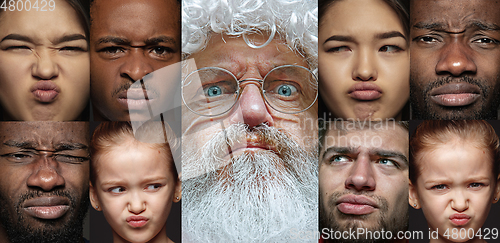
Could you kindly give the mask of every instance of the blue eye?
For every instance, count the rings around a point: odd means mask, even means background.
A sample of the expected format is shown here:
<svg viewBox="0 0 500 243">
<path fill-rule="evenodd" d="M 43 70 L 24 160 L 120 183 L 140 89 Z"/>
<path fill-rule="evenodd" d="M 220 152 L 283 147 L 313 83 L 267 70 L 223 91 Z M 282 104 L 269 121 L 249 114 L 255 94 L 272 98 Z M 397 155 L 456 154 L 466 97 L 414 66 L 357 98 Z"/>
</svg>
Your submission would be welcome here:
<svg viewBox="0 0 500 243">
<path fill-rule="evenodd" d="M 207 89 L 206 90 L 206 94 L 208 97 L 212 97 L 222 95 L 222 89 L 218 86 L 211 86 Z"/>
<path fill-rule="evenodd" d="M 346 162 L 350 161 L 349 157 L 341 155 L 337 155 L 337 156 L 332 157 L 331 162 Z"/>
<path fill-rule="evenodd" d="M 392 165 L 392 166 L 396 165 L 392 160 L 388 159 L 380 159 L 379 162 L 379 164 L 388 165 Z"/>
<path fill-rule="evenodd" d="M 294 86 L 286 84 L 279 86 L 277 92 L 279 95 L 286 96 L 290 96 L 294 93 L 298 91 L 297 90 Z"/>
</svg>

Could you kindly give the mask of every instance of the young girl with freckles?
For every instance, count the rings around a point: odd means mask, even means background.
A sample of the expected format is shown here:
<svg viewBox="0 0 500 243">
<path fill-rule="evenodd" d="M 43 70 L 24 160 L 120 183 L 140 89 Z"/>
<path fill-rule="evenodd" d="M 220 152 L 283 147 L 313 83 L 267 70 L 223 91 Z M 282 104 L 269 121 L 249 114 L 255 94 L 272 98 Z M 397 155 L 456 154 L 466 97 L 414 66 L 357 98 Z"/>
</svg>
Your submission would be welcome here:
<svg viewBox="0 0 500 243">
<path fill-rule="evenodd" d="M 491 125 L 485 121 L 477 120 L 443 121 L 434 120 L 422 122 L 417 128 L 410 141 L 410 177 L 409 204 L 416 209 L 422 209 L 431 232 L 438 231 L 438 239 L 431 238 L 430 242 L 467 242 L 471 243 L 487 242 L 477 234 L 481 229 L 489 213 L 492 204 L 497 202 L 500 196 L 499 169 L 499 139 Z M 481 232 L 482 236 L 487 232 Z"/>
<path fill-rule="evenodd" d="M 169 145 L 163 136 L 162 124 L 158 122 L 147 123 L 134 132 L 129 122 L 106 122 L 100 124 L 94 132 L 91 141 L 91 159 L 90 198 L 92 206 L 98 211 L 102 211 L 112 230 L 114 243 L 131 242 L 168 243 L 173 242 L 167 236 L 167 227 L 166 222 L 173 202 L 178 202 L 181 197 L 181 186 Z"/>
</svg>

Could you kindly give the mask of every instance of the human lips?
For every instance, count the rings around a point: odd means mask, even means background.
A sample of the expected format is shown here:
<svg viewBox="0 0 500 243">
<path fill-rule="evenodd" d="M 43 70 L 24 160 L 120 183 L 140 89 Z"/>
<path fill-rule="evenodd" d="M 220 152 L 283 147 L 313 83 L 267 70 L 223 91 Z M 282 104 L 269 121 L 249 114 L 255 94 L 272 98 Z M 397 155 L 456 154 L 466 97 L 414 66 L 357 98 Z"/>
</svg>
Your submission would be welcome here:
<svg viewBox="0 0 500 243">
<path fill-rule="evenodd" d="M 142 216 L 130 216 L 126 218 L 126 222 L 131 226 L 134 228 L 138 228 L 142 227 L 148 223 L 149 221 L 150 220 L 146 217 Z"/>
<path fill-rule="evenodd" d="M 439 105 L 444 106 L 453 107 L 470 105 L 480 98 L 481 94 L 480 88 L 478 86 L 464 82 L 460 82 L 456 83 L 449 83 L 434 89 L 430 92 L 431 100 Z"/>
<path fill-rule="evenodd" d="M 348 91 L 348 94 L 351 98 L 362 101 L 372 101 L 378 99 L 382 96 L 382 91 L 379 86 L 373 83 L 369 82 L 360 82 L 351 86 Z"/>
<path fill-rule="evenodd" d="M 68 198 L 56 196 L 52 196 L 48 197 L 39 197 L 28 200 L 24 202 L 22 206 L 24 211 L 29 215 L 36 218 L 43 219 L 56 219 L 61 217 L 67 213 L 70 208 L 69 203 L 70 205 L 70 201 Z"/>
<path fill-rule="evenodd" d="M 457 226 L 461 226 L 466 224 L 470 221 L 471 217 L 469 215 L 460 213 L 455 213 L 457 214 L 452 214 L 449 218 L 452 223 L 453 224 Z"/>
<path fill-rule="evenodd" d="M 339 211 L 345 214 L 356 215 L 364 215 L 372 213 L 376 211 L 378 207 L 377 203 L 372 198 L 360 195 L 349 195 L 341 196 L 337 202 L 337 207 Z"/>
<path fill-rule="evenodd" d="M 36 100 L 43 103 L 49 103 L 54 101 L 57 97 L 60 92 L 60 89 L 53 81 L 49 80 L 40 80 L 35 83 L 35 84 L 31 86 L 30 91 L 33 95 Z"/>
<path fill-rule="evenodd" d="M 152 103 L 153 103 L 156 97 L 150 92 L 141 88 L 131 88 L 126 90 L 119 93 L 117 98 L 120 103 L 125 109 L 132 110 L 147 110 L 149 105 L 150 107 Z"/>
<path fill-rule="evenodd" d="M 278 154 L 277 148 L 271 144 L 267 143 L 257 135 L 252 134 L 248 134 L 243 142 L 235 144 L 232 146 L 228 146 L 229 150 L 229 154 L 232 154 L 237 152 L 238 151 L 249 151 L 266 150 L 271 151 L 277 154 Z"/>
</svg>

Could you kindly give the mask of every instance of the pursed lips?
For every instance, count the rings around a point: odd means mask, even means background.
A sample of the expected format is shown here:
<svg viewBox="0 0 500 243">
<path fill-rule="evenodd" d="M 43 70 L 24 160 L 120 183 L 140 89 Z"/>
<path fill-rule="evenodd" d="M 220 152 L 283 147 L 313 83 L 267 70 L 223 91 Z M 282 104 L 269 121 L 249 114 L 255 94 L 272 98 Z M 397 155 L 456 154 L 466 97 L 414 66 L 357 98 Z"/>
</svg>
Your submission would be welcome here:
<svg viewBox="0 0 500 243">
<path fill-rule="evenodd" d="M 56 196 L 52 196 L 48 197 L 39 197 L 31 199 L 25 201 L 22 205 L 23 210 L 29 215 L 36 218 L 43 219 L 56 219 L 61 217 L 69 211 L 70 207 L 70 201 L 68 198 Z"/>
<path fill-rule="evenodd" d="M 382 95 L 383 93 L 380 87 L 377 85 L 371 82 L 358 82 L 350 87 L 348 91 L 348 95 L 352 98 L 356 100 L 363 101 L 371 101 L 379 99 Z"/>
<path fill-rule="evenodd" d="M 117 98 L 119 102 L 125 109 L 130 110 L 147 110 L 149 105 L 150 107 L 154 101 L 157 97 L 157 94 L 141 88 L 131 88 L 129 89 L 118 93 Z"/>
<path fill-rule="evenodd" d="M 249 134 L 246 136 L 246 140 L 244 140 L 244 142 L 237 143 L 233 145 L 232 146 L 228 145 L 228 155 L 235 153 L 238 151 L 245 150 L 259 150 L 259 149 L 272 151 L 276 154 L 278 154 L 278 152 L 276 146 L 268 144 L 260 138 L 259 137 L 258 135 Z"/>
<path fill-rule="evenodd" d="M 339 211 L 345 214 L 354 215 L 364 215 L 369 214 L 374 212 L 378 209 L 378 205 L 375 200 L 367 196 L 359 195 L 348 194 L 341 197 L 337 200 L 336 205 Z"/>
<path fill-rule="evenodd" d="M 434 89 L 429 93 L 431 100 L 439 105 L 444 106 L 452 107 L 469 105 L 473 103 L 478 100 L 481 95 L 481 91 L 479 87 L 475 85 L 464 82 L 457 83 L 449 83 Z"/>
<path fill-rule="evenodd" d="M 142 216 L 130 216 L 126 218 L 126 222 L 132 227 L 134 228 L 138 228 L 142 227 L 148 223 L 149 221 L 150 220 L 146 217 Z"/>
<path fill-rule="evenodd" d="M 53 81 L 49 80 L 40 80 L 31 86 L 30 91 L 35 99 L 38 101 L 42 103 L 50 103 L 54 101 L 58 96 L 61 91 L 59 87 Z"/>
</svg>

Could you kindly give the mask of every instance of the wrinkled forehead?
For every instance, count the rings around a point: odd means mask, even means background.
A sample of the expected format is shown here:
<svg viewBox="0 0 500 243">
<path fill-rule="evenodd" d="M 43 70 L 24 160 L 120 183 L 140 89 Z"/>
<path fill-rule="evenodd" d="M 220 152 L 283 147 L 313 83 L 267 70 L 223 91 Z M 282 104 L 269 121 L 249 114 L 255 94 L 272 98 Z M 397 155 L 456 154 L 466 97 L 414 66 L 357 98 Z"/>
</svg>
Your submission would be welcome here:
<svg viewBox="0 0 500 243">
<path fill-rule="evenodd" d="M 470 25 L 476 23 L 485 23 L 497 25 L 500 25 L 500 1 L 468 0 L 442 0 L 438 1 L 432 0 L 412 0 L 410 7 L 410 21 L 412 26 L 418 23 L 429 24 L 434 24 L 433 28 L 435 28 L 437 24 L 441 27 L 451 28 Z"/>
<path fill-rule="evenodd" d="M 348 123 L 337 125 L 333 125 L 327 132 L 323 142 L 323 148 L 334 147 L 340 147 L 363 148 L 370 150 L 375 149 L 385 149 L 396 150 L 408 156 L 408 143 L 409 145 L 408 131 L 395 123 L 358 124 L 356 125 Z"/>
<path fill-rule="evenodd" d="M 6 143 L 14 143 L 22 147 L 25 146 L 35 149 L 51 150 L 56 149 L 61 146 L 76 145 L 83 147 L 88 147 L 89 141 L 89 127 L 87 122 L 3 122 L 0 127 L 0 147 L 5 146 Z"/>
</svg>

